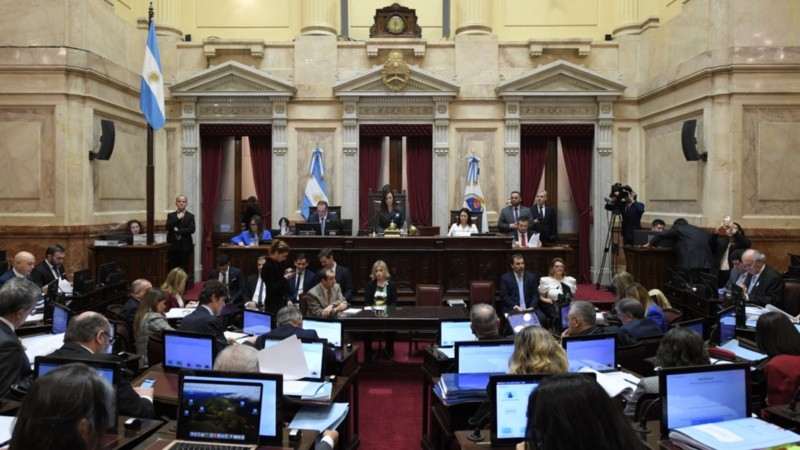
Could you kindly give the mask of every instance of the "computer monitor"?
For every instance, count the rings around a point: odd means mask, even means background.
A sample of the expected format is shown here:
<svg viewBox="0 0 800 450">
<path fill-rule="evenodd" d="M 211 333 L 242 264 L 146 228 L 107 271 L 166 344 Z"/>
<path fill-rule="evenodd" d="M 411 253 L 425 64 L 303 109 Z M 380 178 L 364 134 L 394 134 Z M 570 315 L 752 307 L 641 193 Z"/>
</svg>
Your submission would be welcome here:
<svg viewBox="0 0 800 450">
<path fill-rule="evenodd" d="M 687 328 L 693 331 L 697 334 L 703 339 L 706 339 L 707 334 L 706 332 L 705 319 L 701 318 L 689 320 L 676 323 L 675 326 Z"/>
<path fill-rule="evenodd" d="M 270 332 L 272 328 L 272 314 L 245 309 L 243 312 L 243 332 L 249 334 L 259 336 Z"/>
<path fill-rule="evenodd" d="M 73 277 L 73 291 L 77 294 L 84 294 L 90 292 L 95 289 L 95 281 L 92 277 L 91 269 L 85 269 L 74 272 Z"/>
<path fill-rule="evenodd" d="M 295 225 L 297 235 L 314 236 L 321 235 L 321 227 L 320 223 L 296 222 Z"/>
<path fill-rule="evenodd" d="M 98 271 L 97 281 L 105 285 L 116 283 L 119 279 L 118 270 L 118 265 L 117 261 L 113 261 L 100 265 Z"/>
<path fill-rule="evenodd" d="M 455 346 L 456 373 L 507 373 L 509 366 L 509 361 L 514 349 L 514 342 L 506 340 L 495 340 L 491 341 L 456 342 Z"/>
<path fill-rule="evenodd" d="M 718 327 L 720 335 L 719 343 L 723 344 L 735 338 L 736 320 L 735 311 L 735 307 L 732 306 L 727 308 L 723 309 L 718 312 Z"/>
<path fill-rule="evenodd" d="M 541 327 L 539 319 L 533 311 L 526 311 L 508 315 L 507 318 L 509 325 L 515 334 L 517 334 L 525 328 L 531 326 Z"/>
<path fill-rule="evenodd" d="M 71 310 L 65 306 L 58 303 L 53 303 L 53 308 L 52 334 L 62 334 L 66 333 L 67 327 L 72 314 Z"/>
<path fill-rule="evenodd" d="M 671 429 L 708 423 L 713 423 L 749 417 L 751 412 L 750 395 L 750 363 L 735 363 L 714 365 L 663 368 L 658 372 L 660 399 L 662 407 L 661 436 L 666 437 Z"/>
<path fill-rule="evenodd" d="M 181 331 L 163 330 L 163 368 L 168 371 L 177 371 L 181 369 L 206 370 L 213 370 L 213 356 L 214 336 Z"/>
<path fill-rule="evenodd" d="M 565 330 L 569 328 L 569 320 L 568 315 L 570 311 L 571 303 L 564 304 L 560 308 L 560 319 L 561 331 Z"/>
<path fill-rule="evenodd" d="M 475 341 L 476 338 L 472 331 L 470 319 L 442 319 L 439 323 L 439 336 L 438 347 L 445 348 L 454 347 L 456 342 L 471 341 Z"/>
<path fill-rule="evenodd" d="M 342 348 L 343 335 L 342 322 L 336 320 L 318 319 L 313 319 L 307 318 L 303 320 L 303 328 L 306 329 L 315 330 L 319 338 L 326 339 L 329 344 L 336 348 Z"/>
<path fill-rule="evenodd" d="M 616 348 L 617 334 L 596 334 L 598 335 L 574 336 L 566 336 L 562 338 L 562 344 L 566 352 L 570 372 L 577 372 L 586 366 L 600 372 L 616 370 Z"/>
<path fill-rule="evenodd" d="M 352 235 L 352 219 L 334 219 L 326 222 L 326 228 L 325 226 L 326 234 L 329 235 L 348 236 Z"/>
</svg>

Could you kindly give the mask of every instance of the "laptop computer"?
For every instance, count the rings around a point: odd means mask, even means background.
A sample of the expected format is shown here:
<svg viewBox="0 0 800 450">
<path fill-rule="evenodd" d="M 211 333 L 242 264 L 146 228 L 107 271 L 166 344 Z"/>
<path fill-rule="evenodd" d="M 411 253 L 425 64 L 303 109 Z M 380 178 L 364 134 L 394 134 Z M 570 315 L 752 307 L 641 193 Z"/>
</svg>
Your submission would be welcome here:
<svg viewBox="0 0 800 450">
<path fill-rule="evenodd" d="M 213 355 L 214 337 L 211 335 L 200 334 L 181 331 L 177 331 L 163 330 L 163 367 L 165 371 L 179 371 L 180 369 L 209 370 L 213 370 Z"/>
<path fill-rule="evenodd" d="M 652 238 L 660 234 L 660 232 L 649 230 L 634 230 L 634 245 L 644 245 L 650 242 Z M 669 248 L 673 247 L 674 243 L 673 239 L 665 239 L 658 243 L 658 248 Z"/>
<path fill-rule="evenodd" d="M 462 342 L 475 341 L 476 338 L 472 331 L 470 319 L 443 319 L 439 321 L 439 329 L 437 346 L 439 353 L 446 357 L 451 359 L 455 357 L 455 349 L 454 347 L 456 342 Z"/>
<path fill-rule="evenodd" d="M 520 313 L 511 314 L 507 316 L 507 318 L 509 325 L 515 334 L 517 334 L 523 329 L 529 326 L 535 326 L 539 327 L 541 325 L 535 313 L 531 312 L 518 312 Z"/>
<path fill-rule="evenodd" d="M 671 429 L 707 423 L 713 423 L 749 417 L 751 412 L 750 393 L 750 363 L 734 363 L 717 365 L 663 368 L 658 372 L 660 399 L 662 407 L 661 432 L 662 437 L 666 437 Z"/>
<path fill-rule="evenodd" d="M 301 344 L 306 362 L 309 372 L 308 376 L 303 378 L 303 380 L 316 381 L 322 380 L 326 369 L 323 365 L 324 359 L 324 349 L 327 345 L 327 340 L 323 339 L 305 338 L 301 338 Z M 273 338 L 267 338 L 264 343 L 265 349 L 276 344 L 287 337 L 275 337 Z"/>
<path fill-rule="evenodd" d="M 336 348 L 342 348 L 343 337 L 342 322 L 336 320 L 320 319 L 315 319 L 305 318 L 303 321 L 303 328 L 316 331 L 319 338 L 327 340 L 328 344 Z"/>
<path fill-rule="evenodd" d="M 569 328 L 569 320 L 568 315 L 570 311 L 571 303 L 566 304 L 561 306 L 559 310 L 560 316 L 560 330 L 563 331 Z"/>
<path fill-rule="evenodd" d="M 455 342 L 455 358 L 457 373 L 507 373 L 509 366 L 509 360 L 514 350 L 514 342 L 506 340 L 494 340 L 490 341 Z"/>
<path fill-rule="evenodd" d="M 268 313 L 246 309 L 243 312 L 243 327 L 242 332 L 251 335 L 259 336 L 270 332 L 272 328 L 272 315 Z"/>
<path fill-rule="evenodd" d="M 617 338 L 617 334 L 596 334 L 598 335 L 574 336 L 566 336 L 562 338 L 562 344 L 566 352 L 569 368 L 569 372 L 577 372 L 586 366 L 599 372 L 609 372 L 617 370 L 616 344 Z"/>
<path fill-rule="evenodd" d="M 163 448 L 176 450 L 185 446 L 205 444 L 208 450 L 232 448 L 228 444 L 236 444 L 239 448 L 254 449 L 258 446 L 260 438 L 260 428 L 263 411 L 263 397 L 264 385 L 256 380 L 246 379 L 230 379 L 208 378 L 188 380 L 181 374 L 178 395 L 178 407 L 176 440 Z"/>
<path fill-rule="evenodd" d="M 58 303 L 53 303 L 53 319 L 49 326 L 49 331 L 45 328 L 44 334 L 25 337 L 20 339 L 26 349 L 25 352 L 32 366 L 35 359 L 40 356 L 48 355 L 63 346 L 65 333 L 72 314 L 70 309 Z"/>
<path fill-rule="evenodd" d="M 736 319 L 735 314 L 735 307 L 733 306 L 723 309 L 718 312 L 718 327 L 720 335 L 719 338 L 719 343 L 723 344 L 735 338 Z"/>
<path fill-rule="evenodd" d="M 701 318 L 689 320 L 676 323 L 674 326 L 679 327 L 683 327 L 688 328 L 696 333 L 703 339 L 705 339 L 707 335 L 706 330 L 705 319 Z"/>
<path fill-rule="evenodd" d="M 65 306 L 58 303 L 53 303 L 53 316 L 51 334 L 62 334 L 66 333 L 67 327 L 70 320 L 72 316 L 72 311 Z"/>
<path fill-rule="evenodd" d="M 280 446 L 282 442 L 282 431 L 283 427 L 282 412 L 282 375 L 278 374 L 221 372 L 209 371 L 194 371 L 194 374 L 182 374 L 182 382 L 217 380 L 227 382 L 259 383 L 262 385 L 261 410 L 259 429 L 259 445 L 271 445 Z"/>
</svg>

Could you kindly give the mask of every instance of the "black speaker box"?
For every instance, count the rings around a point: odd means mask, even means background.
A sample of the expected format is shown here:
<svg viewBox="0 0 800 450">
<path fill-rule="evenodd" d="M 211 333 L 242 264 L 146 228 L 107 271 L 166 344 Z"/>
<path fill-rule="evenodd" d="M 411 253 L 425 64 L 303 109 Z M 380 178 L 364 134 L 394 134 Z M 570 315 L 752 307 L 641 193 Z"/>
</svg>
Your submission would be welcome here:
<svg viewBox="0 0 800 450">
<path fill-rule="evenodd" d="M 681 140 L 683 153 L 686 161 L 696 161 L 701 160 L 706 161 L 707 157 L 707 153 L 699 153 L 697 150 L 697 141 L 695 135 L 697 120 L 692 119 L 683 122 Z"/>
<path fill-rule="evenodd" d="M 115 126 L 113 121 L 102 119 L 101 124 L 102 134 L 100 138 L 100 149 L 96 152 L 90 152 L 90 160 L 109 160 L 113 152 L 115 143 Z"/>
</svg>

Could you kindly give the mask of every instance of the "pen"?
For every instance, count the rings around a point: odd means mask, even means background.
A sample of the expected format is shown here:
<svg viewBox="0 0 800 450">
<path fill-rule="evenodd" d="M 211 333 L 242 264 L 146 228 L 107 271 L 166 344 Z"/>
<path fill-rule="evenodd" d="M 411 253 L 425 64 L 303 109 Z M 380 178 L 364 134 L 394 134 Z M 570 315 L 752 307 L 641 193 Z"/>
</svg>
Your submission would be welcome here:
<svg viewBox="0 0 800 450">
<path fill-rule="evenodd" d="M 625 381 L 636 386 L 637 385 L 639 384 L 631 380 L 623 378 L 624 380 Z"/>
</svg>

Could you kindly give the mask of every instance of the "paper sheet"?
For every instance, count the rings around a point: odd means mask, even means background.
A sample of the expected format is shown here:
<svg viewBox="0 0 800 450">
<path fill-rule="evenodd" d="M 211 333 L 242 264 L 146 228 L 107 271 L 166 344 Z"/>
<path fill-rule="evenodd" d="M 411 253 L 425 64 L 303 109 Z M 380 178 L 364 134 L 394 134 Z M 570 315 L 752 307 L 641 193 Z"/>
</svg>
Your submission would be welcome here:
<svg viewBox="0 0 800 450">
<path fill-rule="evenodd" d="M 193 308 L 173 308 L 168 311 L 165 315 L 167 319 L 177 319 L 182 318 L 191 313 L 196 309 Z"/>
<path fill-rule="evenodd" d="M 335 429 L 346 417 L 350 406 L 346 403 L 334 403 L 330 405 L 318 406 L 303 406 L 297 413 L 288 428 L 303 429 L 309 429 L 316 430 L 321 432 L 327 429 Z"/>
<path fill-rule="evenodd" d="M 306 377 L 310 374 L 303 351 L 301 342 L 296 335 L 291 335 L 285 339 L 267 348 L 262 349 L 258 353 L 259 364 L 262 373 L 280 373 L 284 375 L 284 380 L 294 380 Z"/>
</svg>

